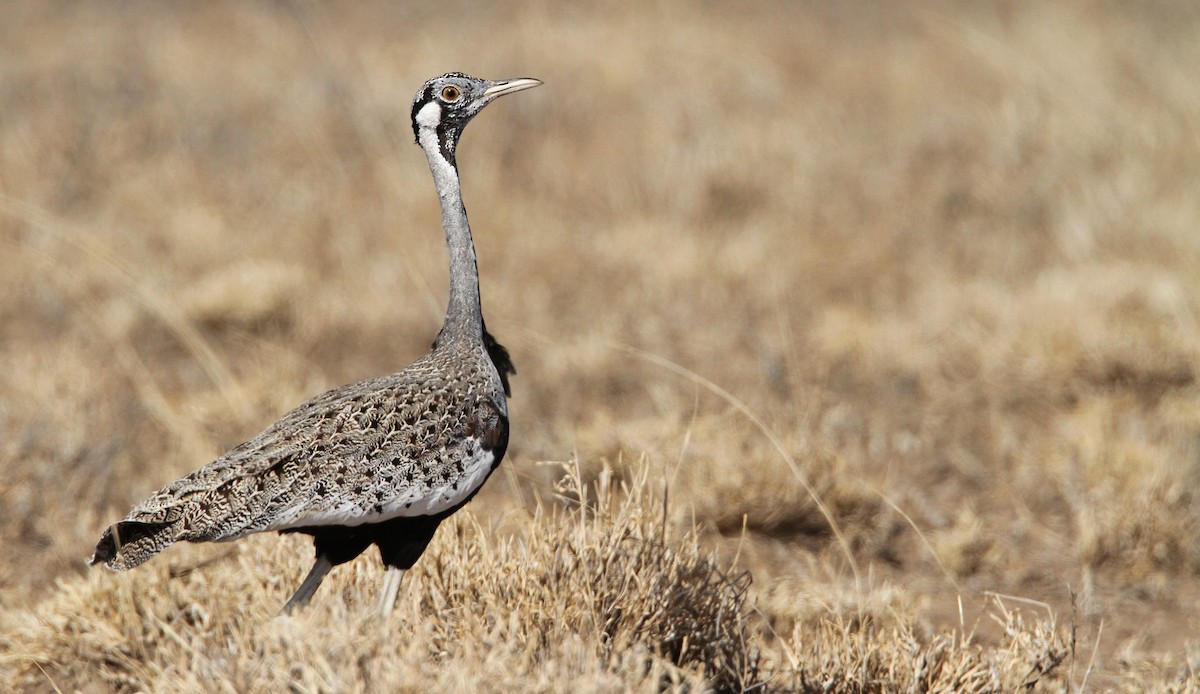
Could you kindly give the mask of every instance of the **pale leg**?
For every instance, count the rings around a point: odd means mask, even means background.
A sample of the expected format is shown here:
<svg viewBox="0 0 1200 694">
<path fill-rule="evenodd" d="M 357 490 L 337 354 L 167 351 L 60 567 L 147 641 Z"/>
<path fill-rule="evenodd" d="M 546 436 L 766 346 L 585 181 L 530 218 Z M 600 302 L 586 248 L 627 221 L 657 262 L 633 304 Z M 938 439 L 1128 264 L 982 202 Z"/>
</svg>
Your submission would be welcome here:
<svg viewBox="0 0 1200 694">
<path fill-rule="evenodd" d="M 319 556 L 308 574 L 298 589 L 282 608 L 284 614 L 291 613 L 294 609 L 306 605 L 319 586 L 326 575 L 332 569 L 333 565 L 325 556 Z"/>
<path fill-rule="evenodd" d="M 387 567 L 380 597 L 379 607 L 379 611 L 382 616 L 386 616 L 390 614 L 394 606 L 405 570 L 394 567 Z"/>
</svg>

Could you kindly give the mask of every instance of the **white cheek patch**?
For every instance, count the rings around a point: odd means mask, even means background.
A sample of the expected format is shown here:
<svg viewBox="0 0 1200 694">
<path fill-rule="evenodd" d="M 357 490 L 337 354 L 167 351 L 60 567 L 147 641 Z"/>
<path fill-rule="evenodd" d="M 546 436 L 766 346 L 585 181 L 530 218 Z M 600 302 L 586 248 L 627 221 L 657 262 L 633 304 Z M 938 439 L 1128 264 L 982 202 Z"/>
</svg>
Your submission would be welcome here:
<svg viewBox="0 0 1200 694">
<path fill-rule="evenodd" d="M 431 102 L 421 108 L 416 114 L 415 121 L 418 126 L 418 142 L 425 151 L 435 180 L 439 185 L 439 189 L 451 185 L 457 185 L 457 172 L 441 151 L 441 144 L 438 140 L 437 127 L 442 119 L 442 106 L 436 102 Z"/>
<path fill-rule="evenodd" d="M 415 119 L 419 126 L 426 128 L 435 128 L 440 121 L 442 109 L 439 103 L 435 101 L 431 101 L 420 109 L 416 115 Z"/>
</svg>

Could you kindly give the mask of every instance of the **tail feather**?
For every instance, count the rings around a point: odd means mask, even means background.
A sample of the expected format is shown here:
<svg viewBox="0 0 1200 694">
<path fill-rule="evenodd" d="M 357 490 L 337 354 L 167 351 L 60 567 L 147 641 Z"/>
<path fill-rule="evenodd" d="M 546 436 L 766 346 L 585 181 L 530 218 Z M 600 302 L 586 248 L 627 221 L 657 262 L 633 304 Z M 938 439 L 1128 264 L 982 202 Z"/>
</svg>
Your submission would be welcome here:
<svg viewBox="0 0 1200 694">
<path fill-rule="evenodd" d="M 132 569 L 153 557 L 175 541 L 175 534 L 172 530 L 173 522 L 148 522 L 132 520 L 123 520 L 106 529 L 95 549 L 89 564 L 104 563 L 107 568 L 118 571 Z"/>
</svg>

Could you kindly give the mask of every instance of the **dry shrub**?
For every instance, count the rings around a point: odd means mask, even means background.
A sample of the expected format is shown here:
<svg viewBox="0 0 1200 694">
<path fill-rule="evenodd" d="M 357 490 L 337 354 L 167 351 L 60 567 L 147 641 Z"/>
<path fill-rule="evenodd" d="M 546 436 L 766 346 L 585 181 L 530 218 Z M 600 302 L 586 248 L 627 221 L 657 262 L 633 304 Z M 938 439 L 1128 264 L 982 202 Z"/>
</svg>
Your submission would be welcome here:
<svg viewBox="0 0 1200 694">
<path fill-rule="evenodd" d="M 718 689 L 740 689 L 755 685 L 758 674 L 747 629 L 745 600 L 750 580 L 748 572 L 728 576 L 716 567 L 713 558 L 704 556 L 692 532 L 679 541 L 672 537 L 666 503 L 647 484 L 648 467 L 642 465 L 623 490 L 613 488 L 611 471 L 605 468 L 590 487 L 581 483 L 576 470 L 570 469 L 557 486 L 571 507 L 535 511 L 530 536 L 492 543 L 490 559 L 477 556 L 491 534 L 475 525 L 458 524 L 460 538 L 428 566 L 432 608 L 438 612 L 462 610 L 458 619 L 445 620 L 445 644 L 461 643 L 473 629 L 495 629 L 502 622 L 496 616 L 474 611 L 470 605 L 505 605 L 521 618 L 500 629 L 506 636 L 526 645 L 531 653 L 540 653 L 570 634 L 592 634 L 601 648 L 599 656 L 603 662 L 640 645 L 681 668 L 696 670 Z M 457 567 L 491 565 L 480 572 L 466 573 Z"/>
</svg>

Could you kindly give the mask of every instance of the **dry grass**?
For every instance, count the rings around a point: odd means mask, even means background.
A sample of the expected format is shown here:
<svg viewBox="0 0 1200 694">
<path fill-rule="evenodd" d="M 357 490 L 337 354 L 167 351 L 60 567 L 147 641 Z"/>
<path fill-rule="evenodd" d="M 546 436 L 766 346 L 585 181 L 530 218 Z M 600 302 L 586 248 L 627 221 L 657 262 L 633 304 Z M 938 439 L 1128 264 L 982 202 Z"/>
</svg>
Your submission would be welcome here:
<svg viewBox="0 0 1200 694">
<path fill-rule="evenodd" d="M 303 568 L 294 543 L 258 542 L 216 562 L 201 561 L 157 568 L 157 578 L 172 588 L 147 597 L 140 588 L 146 578 L 131 574 L 94 580 L 59 591 L 47 619 L 18 619 L 9 638 L 16 661 L 7 663 L 17 682 L 31 687 L 45 681 L 76 683 L 99 679 L 109 686 L 163 690 L 226 688 L 237 691 L 394 689 L 401 682 L 414 689 L 558 689 L 584 673 L 596 678 L 587 686 L 600 690 L 633 686 L 645 689 L 703 681 L 727 689 L 749 688 L 763 683 L 747 639 L 746 575 L 728 577 L 700 552 L 693 538 L 674 539 L 642 477 L 621 501 L 605 474 L 594 488 L 586 488 L 572 475 L 563 479 L 573 497 L 585 500 L 570 510 L 540 507 L 512 522 L 520 534 L 502 533 L 466 515 L 446 530 L 447 537 L 408 579 L 404 606 L 407 614 L 439 617 L 379 623 L 370 599 L 378 571 L 343 572 L 322 608 L 287 618 L 274 616 L 286 584 L 259 571 L 262 561 L 296 572 Z"/>
<path fill-rule="evenodd" d="M 151 576 L 95 577 L 60 590 L 35 613 L 8 614 L 8 660 L 0 665 L 10 685 L 29 687 L 93 682 L 117 689 L 268 691 L 438 689 L 566 691 L 582 678 L 583 689 L 596 691 L 713 688 L 720 690 L 890 691 L 917 685 L 928 691 L 992 691 L 1017 688 L 1055 673 L 1070 651 L 1052 620 L 1029 624 L 999 603 L 1006 641 L 983 652 L 961 633 L 919 637 L 909 624 L 859 608 L 853 621 L 813 613 L 804 618 L 793 615 L 792 633 L 767 645 L 761 636 L 774 628 L 757 622 L 766 616 L 746 603 L 750 574 L 717 567 L 715 557 L 703 555 L 694 536 L 676 537 L 666 516 L 664 500 L 648 483 L 648 470 L 618 490 L 606 468 L 593 485 L 583 485 L 575 468 L 567 465 L 558 496 L 567 506 L 536 506 L 533 512 L 505 520 L 515 531 L 482 526 L 474 513 L 463 513 L 408 580 L 403 606 L 407 614 L 438 616 L 379 622 L 371 599 L 378 572 L 363 569 L 337 576 L 326 605 L 289 618 L 273 616 L 289 585 L 261 571 L 263 562 L 296 574 L 304 568 L 291 543 L 252 540 L 215 561 L 193 557 L 158 563 Z M 141 589 L 147 579 L 165 587 L 149 596 Z M 789 607 L 779 605 L 776 618 L 789 614 Z M 763 604 L 782 597 L 776 590 Z"/>
<path fill-rule="evenodd" d="M 1200 655 L 1200 324 L 1200 14 L 1191 2 L 884 3 L 857 1 L 824 5 L 528 4 L 333 7 L 319 4 L 18 2 L 0 25 L 0 535 L 0 689 L 379 691 L 445 689 L 588 691 L 725 688 L 861 691 L 1047 689 L 1194 691 Z M 406 123 L 411 94 L 423 79 L 452 68 L 492 77 L 537 75 L 547 87 L 504 101 L 470 127 L 459 158 L 479 251 L 487 323 L 517 361 L 510 459 L 470 509 L 443 530 L 404 588 L 399 620 L 383 625 L 366 615 L 382 574 L 373 556 L 337 570 L 311 610 L 289 621 L 272 617 L 310 558 L 302 538 L 259 537 L 228 547 L 182 547 L 127 575 L 87 572 L 83 563 L 101 529 L 148 492 L 229 448 L 320 389 L 400 368 L 426 349 L 443 312 L 446 260 L 431 183 Z M 573 474 L 536 461 L 579 458 Z"/>
</svg>

